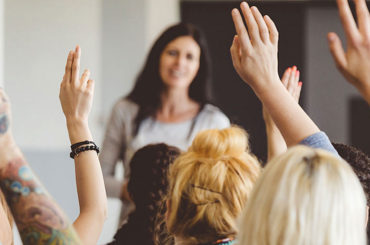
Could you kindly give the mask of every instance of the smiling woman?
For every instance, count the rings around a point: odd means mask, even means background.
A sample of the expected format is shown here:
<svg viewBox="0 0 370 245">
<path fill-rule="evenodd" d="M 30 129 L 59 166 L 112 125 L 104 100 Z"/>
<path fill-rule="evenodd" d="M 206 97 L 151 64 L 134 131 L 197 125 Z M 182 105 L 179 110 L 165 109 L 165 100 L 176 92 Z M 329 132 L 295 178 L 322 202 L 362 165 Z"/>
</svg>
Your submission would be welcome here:
<svg viewBox="0 0 370 245">
<path fill-rule="evenodd" d="M 139 74 L 133 89 L 129 95 L 115 103 L 107 128 L 100 157 L 108 196 L 122 198 L 124 205 L 124 210 L 129 212 L 129 203 L 124 186 L 130 176 L 129 161 L 136 150 L 148 144 L 162 142 L 178 147 L 183 150 L 187 148 L 196 134 L 202 130 L 212 128 L 224 128 L 230 125 L 229 119 L 216 107 L 210 104 L 208 84 L 210 80 L 210 62 L 208 56 L 206 43 L 202 33 L 193 25 L 181 23 L 170 27 L 156 40 L 152 47 L 142 70 Z M 124 184 L 114 178 L 115 166 L 120 159 L 124 164 Z"/>
</svg>

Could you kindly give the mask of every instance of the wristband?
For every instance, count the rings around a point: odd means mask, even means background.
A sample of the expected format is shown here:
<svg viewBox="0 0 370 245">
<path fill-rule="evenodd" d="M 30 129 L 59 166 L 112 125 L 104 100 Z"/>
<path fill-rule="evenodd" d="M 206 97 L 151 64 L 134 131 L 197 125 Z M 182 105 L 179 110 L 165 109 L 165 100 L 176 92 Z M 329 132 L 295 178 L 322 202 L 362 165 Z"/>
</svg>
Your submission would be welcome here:
<svg viewBox="0 0 370 245">
<path fill-rule="evenodd" d="M 71 148 L 70 156 L 73 160 L 79 153 L 86 151 L 94 150 L 95 151 L 99 154 L 100 150 L 98 146 L 92 141 L 84 141 L 72 145 Z M 85 145 L 87 146 L 84 146 Z"/>
</svg>

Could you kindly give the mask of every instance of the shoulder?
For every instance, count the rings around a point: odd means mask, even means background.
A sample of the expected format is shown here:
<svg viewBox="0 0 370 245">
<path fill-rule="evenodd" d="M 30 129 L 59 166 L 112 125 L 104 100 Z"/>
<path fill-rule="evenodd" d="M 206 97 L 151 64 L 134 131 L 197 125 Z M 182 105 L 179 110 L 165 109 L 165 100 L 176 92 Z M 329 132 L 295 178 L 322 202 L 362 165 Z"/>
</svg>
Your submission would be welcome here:
<svg viewBox="0 0 370 245">
<path fill-rule="evenodd" d="M 328 137 L 324 132 L 321 131 L 309 136 L 302 140 L 299 144 L 309 146 L 309 147 L 323 149 L 332 153 L 338 156 L 339 156 L 338 152 L 335 149 L 331 143 Z"/>
<path fill-rule="evenodd" d="M 222 128 L 229 127 L 230 125 L 230 121 L 228 117 L 217 107 L 213 105 L 209 104 L 205 104 L 203 108 L 199 114 L 199 119 L 210 124 L 208 128 Z"/>
<path fill-rule="evenodd" d="M 112 111 L 113 114 L 116 114 L 121 115 L 127 117 L 134 117 L 137 113 L 139 109 L 139 106 L 135 103 L 130 100 L 125 98 L 120 98 L 114 105 Z"/>
</svg>

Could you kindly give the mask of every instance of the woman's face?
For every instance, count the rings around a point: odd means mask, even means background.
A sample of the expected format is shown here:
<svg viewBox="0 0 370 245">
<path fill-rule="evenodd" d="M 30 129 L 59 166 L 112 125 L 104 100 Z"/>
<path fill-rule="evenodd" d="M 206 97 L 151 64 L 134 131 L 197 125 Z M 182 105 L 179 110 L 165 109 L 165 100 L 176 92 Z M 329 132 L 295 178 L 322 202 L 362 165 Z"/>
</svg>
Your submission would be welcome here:
<svg viewBox="0 0 370 245">
<path fill-rule="evenodd" d="M 160 57 L 159 72 L 161 78 L 163 82 L 167 88 L 182 88 L 187 89 L 196 76 L 199 69 L 201 51 L 199 46 L 195 40 L 190 36 L 181 36 L 168 43 L 162 53 Z"/>
</svg>

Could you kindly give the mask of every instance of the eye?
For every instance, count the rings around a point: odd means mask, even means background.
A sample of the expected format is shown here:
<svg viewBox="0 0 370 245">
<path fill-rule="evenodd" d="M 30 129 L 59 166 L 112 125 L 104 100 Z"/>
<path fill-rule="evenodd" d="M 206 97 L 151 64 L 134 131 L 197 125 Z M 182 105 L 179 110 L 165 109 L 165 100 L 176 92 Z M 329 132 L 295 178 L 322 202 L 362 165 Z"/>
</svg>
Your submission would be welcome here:
<svg viewBox="0 0 370 245">
<path fill-rule="evenodd" d="M 186 56 L 187 59 L 189 60 L 193 60 L 194 59 L 194 55 L 190 53 L 189 52 Z"/>
<path fill-rule="evenodd" d="M 176 50 L 168 50 L 167 53 L 168 55 L 173 56 L 177 56 L 178 55 L 178 51 Z"/>
</svg>

